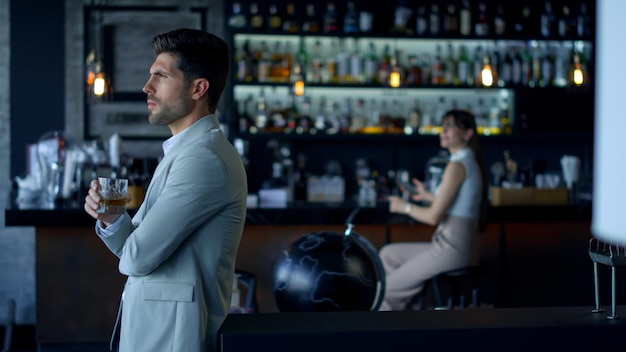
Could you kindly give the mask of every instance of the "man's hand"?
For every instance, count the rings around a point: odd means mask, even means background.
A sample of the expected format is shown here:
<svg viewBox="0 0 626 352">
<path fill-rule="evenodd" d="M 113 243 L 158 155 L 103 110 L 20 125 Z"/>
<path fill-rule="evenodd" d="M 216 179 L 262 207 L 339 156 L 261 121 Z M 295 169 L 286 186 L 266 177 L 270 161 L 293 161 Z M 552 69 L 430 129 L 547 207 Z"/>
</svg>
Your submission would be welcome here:
<svg viewBox="0 0 626 352">
<path fill-rule="evenodd" d="M 118 214 L 106 214 L 98 213 L 97 210 L 99 207 L 99 203 L 102 197 L 99 193 L 100 187 L 97 180 L 91 180 L 91 186 L 85 199 L 84 210 L 92 217 L 97 220 L 101 220 L 107 227 L 109 226 L 119 219 L 122 215 Z"/>
</svg>

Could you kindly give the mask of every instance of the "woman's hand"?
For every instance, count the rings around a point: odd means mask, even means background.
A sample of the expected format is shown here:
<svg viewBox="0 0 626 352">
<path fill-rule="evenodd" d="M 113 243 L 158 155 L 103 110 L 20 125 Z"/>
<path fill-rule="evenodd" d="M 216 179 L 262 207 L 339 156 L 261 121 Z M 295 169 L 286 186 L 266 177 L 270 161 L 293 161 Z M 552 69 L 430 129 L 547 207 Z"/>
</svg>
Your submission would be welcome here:
<svg viewBox="0 0 626 352">
<path fill-rule="evenodd" d="M 410 212 L 412 205 L 408 202 L 399 197 L 395 196 L 390 196 L 389 199 L 389 209 L 390 213 L 394 213 L 407 214 Z"/>
<path fill-rule="evenodd" d="M 412 200 L 417 201 L 425 201 L 430 202 L 434 199 L 434 195 L 431 192 L 427 191 L 423 183 L 417 179 L 413 177 L 412 182 L 415 186 L 415 189 L 416 193 L 410 193 L 411 197 Z M 402 190 L 405 191 L 404 187 L 401 186 Z"/>
</svg>

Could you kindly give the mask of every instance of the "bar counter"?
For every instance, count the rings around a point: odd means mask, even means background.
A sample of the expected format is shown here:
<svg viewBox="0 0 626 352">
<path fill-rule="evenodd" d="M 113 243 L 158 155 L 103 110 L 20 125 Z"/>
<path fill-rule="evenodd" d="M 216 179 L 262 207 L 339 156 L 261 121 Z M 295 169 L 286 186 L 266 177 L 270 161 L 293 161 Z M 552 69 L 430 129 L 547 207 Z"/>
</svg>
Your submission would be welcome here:
<svg viewBox="0 0 626 352">
<path fill-rule="evenodd" d="M 360 224 L 410 223 L 404 216 L 394 215 L 390 216 L 388 209 L 388 203 L 382 202 L 373 207 L 359 207 L 354 201 L 344 203 L 294 203 L 285 208 L 254 208 L 248 209 L 247 224 L 254 225 L 296 225 L 319 224 L 339 225 L 344 224 L 349 215 L 358 207 L 359 211 L 352 223 Z M 591 205 L 588 201 L 572 205 L 534 206 L 492 206 L 489 210 L 489 223 L 519 222 L 523 223 L 536 222 L 585 222 L 591 220 Z M 65 227 L 71 227 L 94 226 L 94 220 L 86 214 L 82 208 L 61 208 L 52 210 L 38 209 L 18 209 L 14 203 L 5 210 L 6 226 Z"/>
<path fill-rule="evenodd" d="M 488 229 L 481 234 L 483 264 L 489 269 L 474 285 L 480 289 L 480 301 L 497 307 L 593 305 L 593 266 L 587 253 L 590 236 L 591 204 L 582 203 L 577 205 L 555 206 L 506 206 L 490 208 Z M 36 239 L 37 335 L 40 344 L 71 343 L 98 343 L 107 341 L 112 330 L 125 277 L 118 272 L 118 260 L 94 234 L 94 221 L 82 209 L 22 210 L 12 207 L 5 210 L 6 226 L 35 226 Z M 257 275 L 257 297 L 260 313 L 278 313 L 273 296 L 273 278 L 275 265 L 284 257 L 283 250 L 305 234 L 320 231 L 344 232 L 346 220 L 358 206 L 354 203 L 343 203 L 338 205 L 316 204 L 296 204 L 284 209 L 249 208 L 245 227 L 237 258 L 237 268 Z M 434 227 L 417 223 L 401 215 L 389 216 L 387 203 L 380 203 L 373 207 L 361 207 L 352 222 L 355 231 L 368 239 L 377 249 L 390 242 L 430 240 Z M 601 272 L 602 299 L 607 305 L 610 301 L 609 274 Z M 626 278 L 618 276 L 618 292 L 625 288 Z"/>
</svg>

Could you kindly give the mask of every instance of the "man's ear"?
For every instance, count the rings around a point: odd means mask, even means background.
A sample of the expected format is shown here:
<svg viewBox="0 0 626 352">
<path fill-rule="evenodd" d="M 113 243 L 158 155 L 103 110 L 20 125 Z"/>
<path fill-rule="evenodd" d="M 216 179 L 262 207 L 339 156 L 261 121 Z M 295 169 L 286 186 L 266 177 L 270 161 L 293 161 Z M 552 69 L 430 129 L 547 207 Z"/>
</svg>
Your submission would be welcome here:
<svg viewBox="0 0 626 352">
<path fill-rule="evenodd" d="M 209 81 L 205 78 L 199 78 L 193 81 L 193 94 L 192 98 L 195 100 L 199 100 L 204 96 L 207 94 L 209 87 Z"/>
</svg>

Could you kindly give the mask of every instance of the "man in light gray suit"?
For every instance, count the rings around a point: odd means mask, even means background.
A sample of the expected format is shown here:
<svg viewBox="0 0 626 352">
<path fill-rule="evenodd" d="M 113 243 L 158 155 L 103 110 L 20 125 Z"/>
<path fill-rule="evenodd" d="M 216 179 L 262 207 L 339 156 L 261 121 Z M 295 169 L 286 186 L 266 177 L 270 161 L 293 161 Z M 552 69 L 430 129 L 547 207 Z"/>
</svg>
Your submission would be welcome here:
<svg viewBox="0 0 626 352">
<path fill-rule="evenodd" d="M 96 232 L 113 254 L 119 257 L 119 271 L 128 277 L 122 296 L 122 302 L 114 334 L 119 331 L 119 352 L 160 351 L 212 351 L 216 349 L 216 336 L 230 305 L 236 255 L 242 234 L 246 213 L 247 179 L 241 158 L 220 129 L 215 111 L 226 82 L 230 57 L 227 45 L 222 39 L 200 30 L 180 29 L 155 36 L 153 43 L 155 60 L 150 70 L 150 76 L 143 90 L 147 95 L 150 123 L 169 126 L 173 136 L 163 143 L 164 156 L 155 171 L 142 204 L 133 218 L 128 215 L 100 214 L 97 210 L 100 199 L 98 182 L 93 182 L 84 203 L 84 210 L 96 220 Z M 118 348 L 115 337 L 111 344 L 112 350 Z"/>
</svg>

